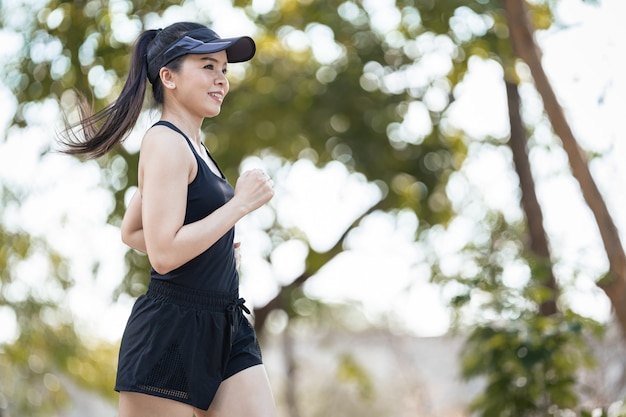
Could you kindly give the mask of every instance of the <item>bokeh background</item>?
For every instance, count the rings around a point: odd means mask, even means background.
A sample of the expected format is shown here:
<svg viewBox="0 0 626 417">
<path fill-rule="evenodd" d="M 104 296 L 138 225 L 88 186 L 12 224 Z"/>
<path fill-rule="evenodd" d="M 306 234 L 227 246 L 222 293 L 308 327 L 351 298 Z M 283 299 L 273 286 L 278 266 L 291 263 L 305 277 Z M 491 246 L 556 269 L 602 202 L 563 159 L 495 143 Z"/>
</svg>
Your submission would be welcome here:
<svg viewBox="0 0 626 417">
<path fill-rule="evenodd" d="M 266 169 L 276 184 L 276 198 L 237 225 L 237 239 L 242 242 L 241 292 L 252 308 L 281 417 L 346 416 L 372 417 L 463 416 L 620 416 L 626 392 L 626 257 L 621 242 L 626 225 L 626 176 L 623 120 L 626 113 L 624 0 L 216 0 L 208 1 L 79 0 L 1 0 L 0 23 L 0 416 L 115 416 L 117 395 L 113 390 L 119 340 L 134 300 L 148 284 L 148 259 L 119 242 L 119 225 L 127 202 L 136 188 L 138 151 L 143 133 L 160 116 L 148 98 L 139 122 L 122 147 L 94 162 L 58 154 L 55 139 L 65 117 L 76 121 L 75 90 L 87 94 L 97 110 L 114 101 L 124 81 L 132 45 L 139 33 L 185 19 L 210 25 L 223 37 L 249 35 L 257 41 L 258 53 L 250 63 L 229 65 L 231 88 L 220 115 L 204 125 L 205 142 L 233 184 L 241 171 L 254 167 Z"/>
</svg>

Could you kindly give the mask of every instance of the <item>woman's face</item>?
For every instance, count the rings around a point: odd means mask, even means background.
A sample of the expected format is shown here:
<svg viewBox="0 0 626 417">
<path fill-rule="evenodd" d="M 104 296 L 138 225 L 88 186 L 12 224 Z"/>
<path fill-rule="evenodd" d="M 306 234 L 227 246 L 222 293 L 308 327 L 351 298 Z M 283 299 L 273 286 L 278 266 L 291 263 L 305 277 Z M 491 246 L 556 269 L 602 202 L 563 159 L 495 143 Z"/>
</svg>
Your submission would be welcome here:
<svg viewBox="0 0 626 417">
<path fill-rule="evenodd" d="M 201 117 L 214 117 L 220 113 L 222 103 L 229 90 L 229 83 L 226 77 L 227 63 L 227 55 L 225 50 L 210 54 L 190 54 L 184 57 L 181 69 L 171 76 L 176 88 L 171 90 L 175 97 L 176 101 L 188 111 Z"/>
</svg>

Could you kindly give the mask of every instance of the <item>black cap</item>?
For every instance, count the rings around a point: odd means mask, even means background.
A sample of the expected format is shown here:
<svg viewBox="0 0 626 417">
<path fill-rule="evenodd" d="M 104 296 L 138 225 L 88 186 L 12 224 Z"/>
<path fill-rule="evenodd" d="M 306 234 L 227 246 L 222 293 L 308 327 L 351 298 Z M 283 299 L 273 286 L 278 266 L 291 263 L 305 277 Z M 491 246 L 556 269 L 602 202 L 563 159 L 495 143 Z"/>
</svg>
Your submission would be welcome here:
<svg viewBox="0 0 626 417">
<path fill-rule="evenodd" d="M 242 62 L 250 60 L 254 55 L 256 51 L 256 46 L 254 41 L 250 37 L 246 36 L 222 39 L 213 30 L 206 28 L 198 28 L 185 33 L 176 41 L 169 45 L 165 50 L 154 57 L 148 63 L 148 78 L 152 84 L 158 79 L 160 69 L 178 57 L 188 54 L 204 54 L 213 53 L 226 50 L 228 62 Z"/>
</svg>

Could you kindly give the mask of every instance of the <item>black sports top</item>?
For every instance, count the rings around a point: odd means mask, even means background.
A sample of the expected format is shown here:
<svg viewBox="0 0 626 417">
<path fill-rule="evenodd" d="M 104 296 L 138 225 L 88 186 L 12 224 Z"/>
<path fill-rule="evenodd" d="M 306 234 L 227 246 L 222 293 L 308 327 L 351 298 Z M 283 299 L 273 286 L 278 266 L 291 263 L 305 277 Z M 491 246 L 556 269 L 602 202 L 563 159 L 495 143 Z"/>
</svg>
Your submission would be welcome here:
<svg viewBox="0 0 626 417">
<path fill-rule="evenodd" d="M 152 268 L 151 273 L 151 278 L 203 291 L 212 291 L 233 293 L 238 291 L 239 281 L 234 252 L 234 227 L 204 252 L 181 266 L 165 274 L 159 274 Z M 165 126 L 179 133 L 185 138 L 195 157 L 198 167 L 196 176 L 188 186 L 186 210 L 184 224 L 189 224 L 204 218 L 231 199 L 234 195 L 234 190 L 218 167 L 221 177 L 212 172 L 204 160 L 199 156 L 186 135 L 174 125 L 166 121 L 159 121 L 154 126 L 160 125 Z M 217 166 L 215 161 L 207 150 L 209 156 Z"/>
</svg>

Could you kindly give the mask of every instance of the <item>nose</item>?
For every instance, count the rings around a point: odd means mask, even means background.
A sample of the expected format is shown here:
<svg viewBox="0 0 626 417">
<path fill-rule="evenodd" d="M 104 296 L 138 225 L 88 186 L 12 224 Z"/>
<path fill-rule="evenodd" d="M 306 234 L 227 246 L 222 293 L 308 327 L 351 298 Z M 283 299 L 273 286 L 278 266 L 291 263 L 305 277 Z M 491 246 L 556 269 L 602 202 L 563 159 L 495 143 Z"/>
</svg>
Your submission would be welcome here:
<svg viewBox="0 0 626 417">
<path fill-rule="evenodd" d="M 224 96 L 228 93 L 229 89 L 229 82 L 225 74 L 221 72 L 220 72 L 218 76 L 215 78 L 214 83 L 222 92 Z"/>
<path fill-rule="evenodd" d="M 228 78 L 227 80 L 226 74 L 220 71 L 215 81 L 218 84 L 223 85 L 228 83 Z"/>
</svg>

